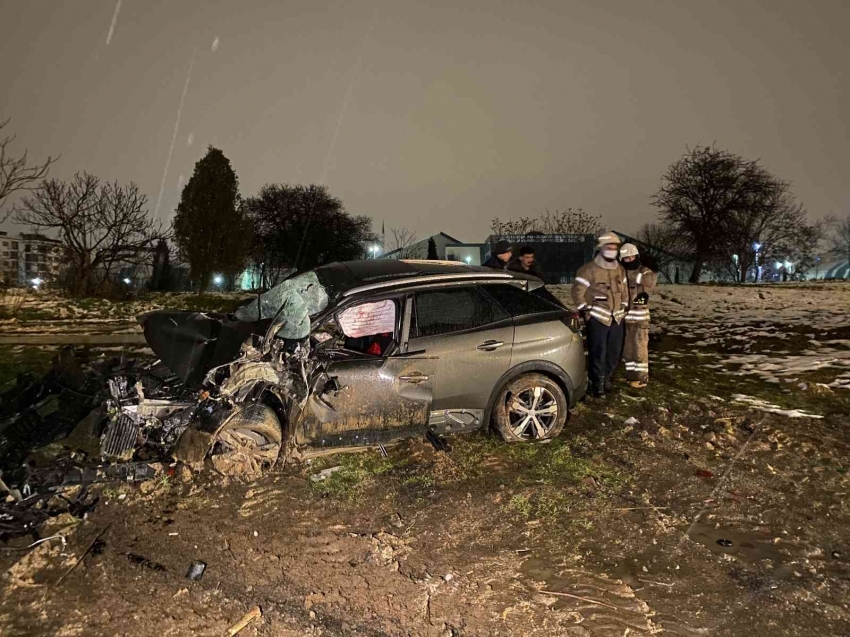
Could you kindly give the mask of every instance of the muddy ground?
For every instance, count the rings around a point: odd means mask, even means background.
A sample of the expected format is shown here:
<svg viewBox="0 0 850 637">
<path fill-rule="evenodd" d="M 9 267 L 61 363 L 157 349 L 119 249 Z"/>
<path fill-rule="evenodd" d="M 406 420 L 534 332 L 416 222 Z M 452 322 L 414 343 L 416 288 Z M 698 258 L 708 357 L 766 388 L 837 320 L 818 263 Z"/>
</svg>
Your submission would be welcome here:
<svg viewBox="0 0 850 637">
<path fill-rule="evenodd" d="M 704 635 L 850 635 L 850 477 L 850 389 L 843 387 L 850 333 L 838 314 L 818 315 L 836 299 L 832 287 L 809 290 L 811 314 L 792 324 L 768 308 L 751 316 L 728 312 L 720 320 L 697 308 L 718 308 L 705 294 L 731 296 L 726 289 L 693 294 L 669 288 L 654 317 L 666 334 L 653 341 L 652 383 L 643 391 L 621 385 L 606 402 L 585 402 L 576 409 L 561 438 L 547 444 L 509 446 L 483 433 L 450 438 L 451 450 L 441 453 L 418 439 L 389 448 L 387 458 L 375 451 L 317 459 L 309 464 L 290 463 L 250 484 L 181 468 L 146 483 L 96 486 L 101 501 L 82 523 L 68 516 L 55 518 L 53 530 L 68 539 L 48 541 L 27 552 L 9 549 L 28 543 L 23 537 L 0 550 L 0 635 L 221 635 L 255 604 L 263 614 L 240 635 L 567 635 L 571 636 Z M 763 307 L 757 288 L 734 288 L 735 303 Z M 38 366 L 40 348 L 10 348 L 23 365 Z M 200 581 L 185 578 L 193 559 L 208 564 Z M 731 358 L 747 342 L 746 352 L 776 360 Z M 319 482 L 310 478 L 332 467 L 341 467 Z"/>
</svg>

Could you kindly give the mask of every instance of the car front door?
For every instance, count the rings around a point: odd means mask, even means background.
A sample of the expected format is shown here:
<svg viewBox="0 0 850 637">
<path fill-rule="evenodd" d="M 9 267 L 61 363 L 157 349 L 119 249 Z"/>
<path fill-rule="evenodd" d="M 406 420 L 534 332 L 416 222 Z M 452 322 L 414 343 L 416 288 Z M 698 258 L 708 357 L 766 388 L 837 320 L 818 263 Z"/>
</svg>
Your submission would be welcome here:
<svg viewBox="0 0 850 637">
<path fill-rule="evenodd" d="M 299 405 L 293 418 L 295 443 L 321 447 L 340 447 L 370 445 L 422 434 L 427 427 L 431 408 L 435 361 L 430 356 L 403 353 L 398 345 L 402 336 L 402 298 L 389 298 L 352 305 L 326 319 L 314 332 L 315 366 L 309 375 L 310 391 L 303 406 Z"/>
<path fill-rule="evenodd" d="M 514 332 L 514 326 L 510 315 L 476 286 L 457 286 L 418 291 L 413 296 L 413 310 L 407 352 L 437 357 L 438 361 L 429 425 L 438 431 L 461 431 L 475 429 L 481 426 L 484 412 L 493 389 L 500 377 L 509 369 Z"/>
</svg>

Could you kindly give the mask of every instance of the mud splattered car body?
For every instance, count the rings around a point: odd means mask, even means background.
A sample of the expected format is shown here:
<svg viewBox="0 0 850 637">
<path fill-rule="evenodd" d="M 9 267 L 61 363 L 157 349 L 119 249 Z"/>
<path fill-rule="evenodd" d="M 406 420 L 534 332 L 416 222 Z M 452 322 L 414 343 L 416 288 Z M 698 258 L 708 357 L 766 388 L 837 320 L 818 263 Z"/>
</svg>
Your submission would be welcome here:
<svg viewBox="0 0 850 637">
<path fill-rule="evenodd" d="M 372 260 L 327 265 L 290 279 L 236 310 L 234 315 L 162 311 L 140 316 L 146 339 L 161 361 L 159 376 L 151 369 L 130 385 L 126 378 L 114 392 L 113 418 L 103 441 L 118 440 L 122 421 L 128 434 L 109 450 L 114 454 L 129 446 L 133 427 L 168 431 L 177 458 L 197 462 L 208 456 L 217 464 L 239 464 L 249 471 L 275 460 L 281 452 L 307 455 L 320 451 L 381 444 L 431 431 L 442 433 L 469 431 L 494 423 L 509 441 L 553 437 L 561 431 L 569 408 L 585 393 L 586 381 L 584 355 L 576 317 L 546 293 L 540 280 L 520 274 L 466 266 L 452 262 Z M 172 374 L 170 381 L 158 384 L 163 364 Z"/>
</svg>

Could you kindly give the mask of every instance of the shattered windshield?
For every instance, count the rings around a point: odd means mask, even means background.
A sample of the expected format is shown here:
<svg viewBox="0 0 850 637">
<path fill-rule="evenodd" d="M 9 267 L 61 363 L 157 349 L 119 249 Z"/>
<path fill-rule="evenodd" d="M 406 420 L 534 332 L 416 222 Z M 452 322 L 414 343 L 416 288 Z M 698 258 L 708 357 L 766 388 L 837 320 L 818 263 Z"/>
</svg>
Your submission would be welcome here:
<svg viewBox="0 0 850 637">
<path fill-rule="evenodd" d="M 328 306 L 329 296 L 313 270 L 282 282 L 259 297 L 259 302 L 253 302 L 236 311 L 235 315 L 238 320 L 251 322 L 264 319 L 276 318 L 275 325 L 280 325 L 280 329 L 269 329 L 271 333 L 283 338 L 296 340 L 306 338 L 310 332 L 310 317 L 322 311 Z"/>
</svg>

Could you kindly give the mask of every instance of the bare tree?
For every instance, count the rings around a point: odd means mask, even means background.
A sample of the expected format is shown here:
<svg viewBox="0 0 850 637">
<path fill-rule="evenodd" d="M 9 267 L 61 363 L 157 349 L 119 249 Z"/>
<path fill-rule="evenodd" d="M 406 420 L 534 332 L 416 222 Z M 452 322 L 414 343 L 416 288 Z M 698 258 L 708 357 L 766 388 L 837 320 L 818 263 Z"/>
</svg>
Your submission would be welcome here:
<svg viewBox="0 0 850 637">
<path fill-rule="evenodd" d="M 605 229 L 600 215 L 593 215 L 586 212 L 581 208 L 569 208 L 565 210 L 556 210 L 551 213 L 548 209 L 537 221 L 538 229 L 547 234 L 591 234 L 598 237 Z"/>
<path fill-rule="evenodd" d="M 831 245 L 831 252 L 840 258 L 844 258 L 850 261 L 850 213 L 842 219 L 835 216 L 828 217 L 825 222 L 831 232 L 829 236 L 829 241 Z"/>
<path fill-rule="evenodd" d="M 491 231 L 496 235 L 523 235 L 535 230 L 535 219 L 527 217 L 521 217 L 514 220 L 509 220 L 503 221 L 497 218 L 493 219 L 491 223 Z"/>
<path fill-rule="evenodd" d="M 416 241 L 415 233 L 409 229 L 403 228 L 390 228 L 391 237 L 385 249 L 387 253 L 392 252 L 395 259 L 402 259 L 423 258 L 417 245 L 415 247 Z"/>
<path fill-rule="evenodd" d="M 14 211 L 3 212 L 6 201 L 14 192 L 25 192 L 34 190 L 40 181 L 46 177 L 50 167 L 58 158 L 48 157 L 42 164 L 30 164 L 26 150 L 21 156 L 13 156 L 9 154 L 7 148 L 16 137 L 12 135 L 0 138 L 0 223 L 4 222 L 12 215 Z M 10 118 L 0 123 L 0 132 L 8 125 Z"/>
<path fill-rule="evenodd" d="M 671 226 L 656 222 L 643 224 L 638 230 L 635 237 L 640 243 L 639 247 L 641 252 L 649 256 L 655 265 L 656 271 L 664 276 L 669 283 L 673 283 L 675 279 L 675 267 L 677 263 L 686 260 L 687 244 L 677 230 Z"/>
<path fill-rule="evenodd" d="M 592 234 L 596 236 L 602 233 L 605 228 L 601 221 L 601 215 L 592 215 L 579 208 L 569 208 L 565 210 L 546 211 L 539 217 L 520 217 L 516 219 L 503 221 L 497 218 L 491 222 L 491 229 L 494 235 L 524 235 L 532 233 L 553 234 Z"/>
<path fill-rule="evenodd" d="M 724 255 L 720 247 L 726 244 L 731 226 L 740 234 L 753 236 L 759 234 L 751 229 L 759 225 L 746 217 L 751 213 L 760 214 L 767 207 L 778 205 L 766 200 L 777 195 L 776 180 L 755 161 L 748 161 L 732 153 L 708 146 L 698 146 L 685 152 L 663 175 L 661 187 L 651 200 L 660 212 L 661 219 L 673 226 L 688 240 L 695 263 L 689 280 L 693 283 L 698 282 L 704 265 Z M 739 254 L 739 258 L 756 257 L 752 247 L 747 255 Z"/>
<path fill-rule="evenodd" d="M 749 183 L 744 205 L 731 211 L 721 225 L 723 233 L 715 245 L 718 259 L 739 283 L 745 281 L 752 268 L 754 281 L 760 278 L 760 269 L 775 261 L 786 262 L 792 254 L 803 256 L 799 250 L 801 238 L 807 237 L 807 243 L 816 239 L 814 229 L 809 227 L 806 221 L 806 212 L 802 205 L 796 201 L 790 191 L 790 184 L 774 177 L 759 167 L 755 167 L 748 179 Z"/>
<path fill-rule="evenodd" d="M 809 270 L 817 265 L 818 255 L 828 234 L 828 225 L 823 221 L 818 221 L 814 223 L 804 223 L 786 244 L 785 250 L 787 255 L 787 259 L 792 261 L 795 275 L 804 277 Z"/>
<path fill-rule="evenodd" d="M 117 183 L 102 182 L 94 175 L 77 173 L 71 183 L 53 179 L 44 182 L 31 195 L 25 196 L 15 215 L 16 223 L 29 225 L 38 230 L 55 231 L 63 244 L 66 262 L 70 268 L 69 289 L 75 295 L 85 296 L 103 291 L 115 268 L 128 264 L 137 264 L 150 261 L 154 244 L 162 237 L 161 225 L 153 221 L 146 208 L 147 198 L 134 182 L 122 187 Z"/>
</svg>

